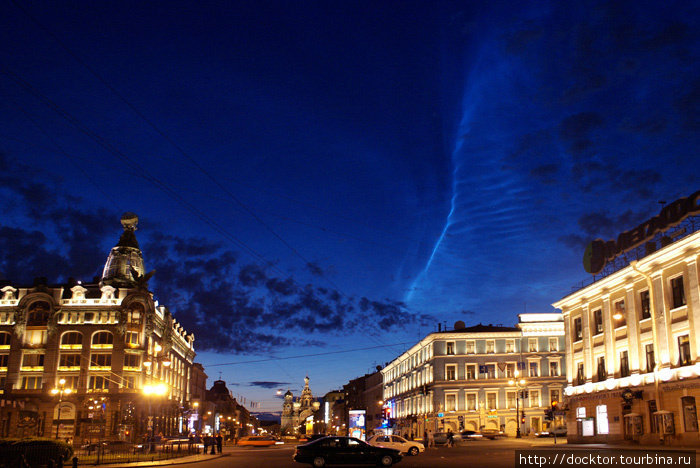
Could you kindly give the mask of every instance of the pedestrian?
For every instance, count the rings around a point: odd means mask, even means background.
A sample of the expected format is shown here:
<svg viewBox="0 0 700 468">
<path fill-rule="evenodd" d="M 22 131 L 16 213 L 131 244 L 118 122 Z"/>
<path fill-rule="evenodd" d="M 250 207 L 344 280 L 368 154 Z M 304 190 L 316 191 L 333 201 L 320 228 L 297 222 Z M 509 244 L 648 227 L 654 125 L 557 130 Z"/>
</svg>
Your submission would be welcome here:
<svg viewBox="0 0 700 468">
<path fill-rule="evenodd" d="M 210 438 L 211 451 L 210 454 L 216 454 L 216 438 L 212 435 Z"/>
<path fill-rule="evenodd" d="M 433 434 L 432 430 L 428 432 L 428 447 L 431 448 L 435 446 L 434 434 Z"/>
<path fill-rule="evenodd" d="M 414 439 L 414 434 L 412 431 L 410 435 L 410 440 L 413 441 Z"/>
<path fill-rule="evenodd" d="M 423 444 L 426 445 L 427 445 L 428 439 L 427 431 L 425 430 L 424 429 L 423 440 Z"/>
<path fill-rule="evenodd" d="M 210 436 L 207 434 L 205 434 L 203 438 L 203 449 L 204 447 L 203 454 L 205 454 L 205 456 L 208 452 L 208 450 L 210 442 Z"/>
<path fill-rule="evenodd" d="M 453 447 L 454 445 L 454 437 L 453 433 L 451 429 L 448 430 L 447 439 L 447 446 L 449 447 Z"/>
<path fill-rule="evenodd" d="M 221 454 L 222 452 L 223 438 L 221 434 L 219 433 L 216 437 L 216 444 L 218 453 Z"/>
</svg>

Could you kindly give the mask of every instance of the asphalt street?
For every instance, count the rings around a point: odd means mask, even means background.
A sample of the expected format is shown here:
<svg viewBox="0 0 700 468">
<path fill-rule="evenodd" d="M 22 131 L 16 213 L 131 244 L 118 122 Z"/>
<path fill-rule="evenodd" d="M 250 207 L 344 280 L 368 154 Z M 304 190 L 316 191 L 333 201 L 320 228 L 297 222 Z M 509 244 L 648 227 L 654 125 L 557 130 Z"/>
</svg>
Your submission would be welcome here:
<svg viewBox="0 0 700 468">
<path fill-rule="evenodd" d="M 429 449 L 415 457 L 405 456 L 401 462 L 395 466 L 402 468 L 491 467 L 497 468 L 506 467 L 533 467 L 544 468 L 548 466 L 575 466 L 559 461 L 556 465 L 549 463 L 542 463 L 542 460 L 520 460 L 519 465 L 516 461 L 516 450 L 553 449 L 553 453 L 582 453 L 586 450 L 597 450 L 605 448 L 604 446 L 572 446 L 559 444 L 555 446 L 552 439 L 503 439 L 465 442 L 453 448 L 441 447 Z M 297 468 L 311 466 L 294 462 L 292 458 L 294 451 L 294 445 L 267 448 L 229 447 L 224 448 L 225 457 L 178 466 L 191 466 L 201 468 L 241 467 L 248 468 Z M 643 454 L 645 449 L 637 447 L 638 453 Z M 623 466 L 619 463 L 606 463 L 606 467 L 616 464 Z M 596 464 L 589 461 L 586 465 L 592 467 Z M 695 467 L 699 466 L 696 459 Z"/>
</svg>

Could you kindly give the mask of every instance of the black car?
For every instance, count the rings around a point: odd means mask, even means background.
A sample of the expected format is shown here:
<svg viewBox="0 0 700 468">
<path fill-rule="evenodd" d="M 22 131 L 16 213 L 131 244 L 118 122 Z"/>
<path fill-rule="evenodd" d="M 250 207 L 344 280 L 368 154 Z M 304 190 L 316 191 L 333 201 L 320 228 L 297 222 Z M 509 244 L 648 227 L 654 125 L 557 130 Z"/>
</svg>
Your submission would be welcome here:
<svg viewBox="0 0 700 468">
<path fill-rule="evenodd" d="M 402 459 L 400 451 L 392 449 L 372 446 L 358 439 L 352 437 L 330 436 L 297 446 L 293 459 L 297 462 L 304 463 L 309 463 L 318 468 L 328 465 L 343 464 L 371 464 L 388 467 Z"/>
</svg>

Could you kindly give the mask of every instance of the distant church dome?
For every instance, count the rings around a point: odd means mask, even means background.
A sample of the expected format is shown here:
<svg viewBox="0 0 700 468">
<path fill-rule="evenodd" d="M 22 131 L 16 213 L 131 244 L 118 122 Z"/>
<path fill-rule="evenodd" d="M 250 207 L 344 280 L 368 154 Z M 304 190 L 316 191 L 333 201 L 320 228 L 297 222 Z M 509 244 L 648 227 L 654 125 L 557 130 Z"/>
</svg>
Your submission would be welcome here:
<svg viewBox="0 0 700 468">
<path fill-rule="evenodd" d="M 134 233 L 137 228 L 138 220 L 137 215 L 127 212 L 121 218 L 121 223 L 124 230 L 116 246 L 112 248 L 105 265 L 102 276 L 101 285 L 109 285 L 117 288 L 122 287 L 133 287 L 136 283 L 132 269 L 139 275 L 145 275 L 145 269 L 142 253 Z"/>
</svg>

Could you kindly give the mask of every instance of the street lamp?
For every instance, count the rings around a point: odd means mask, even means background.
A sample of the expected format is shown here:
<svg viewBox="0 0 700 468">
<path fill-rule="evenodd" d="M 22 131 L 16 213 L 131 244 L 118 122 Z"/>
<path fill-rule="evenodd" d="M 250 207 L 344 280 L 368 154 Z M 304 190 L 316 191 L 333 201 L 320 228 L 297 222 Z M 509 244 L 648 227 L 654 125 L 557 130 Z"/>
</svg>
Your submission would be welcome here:
<svg viewBox="0 0 700 468">
<path fill-rule="evenodd" d="M 520 395 L 524 388 L 526 383 L 525 379 L 518 379 L 519 371 L 515 369 L 514 374 L 514 379 L 509 380 L 509 385 L 516 387 L 516 438 L 521 438 L 520 423 L 520 412 L 519 405 Z"/>
<path fill-rule="evenodd" d="M 151 452 L 155 451 L 155 424 L 154 417 L 152 413 L 152 408 L 151 403 L 152 397 L 156 397 L 165 395 L 168 390 L 167 385 L 162 383 L 154 385 L 145 385 L 142 390 L 144 395 L 148 398 L 149 406 L 149 417 L 151 417 L 151 437 L 150 450 Z"/>
<path fill-rule="evenodd" d="M 58 409 L 57 419 L 56 424 L 56 439 L 58 439 L 59 434 L 59 430 L 61 415 L 61 406 L 63 395 L 68 395 L 72 392 L 72 388 L 65 388 L 66 379 L 61 378 L 58 383 L 59 385 L 58 387 L 51 390 L 51 394 L 59 396 Z"/>
</svg>

